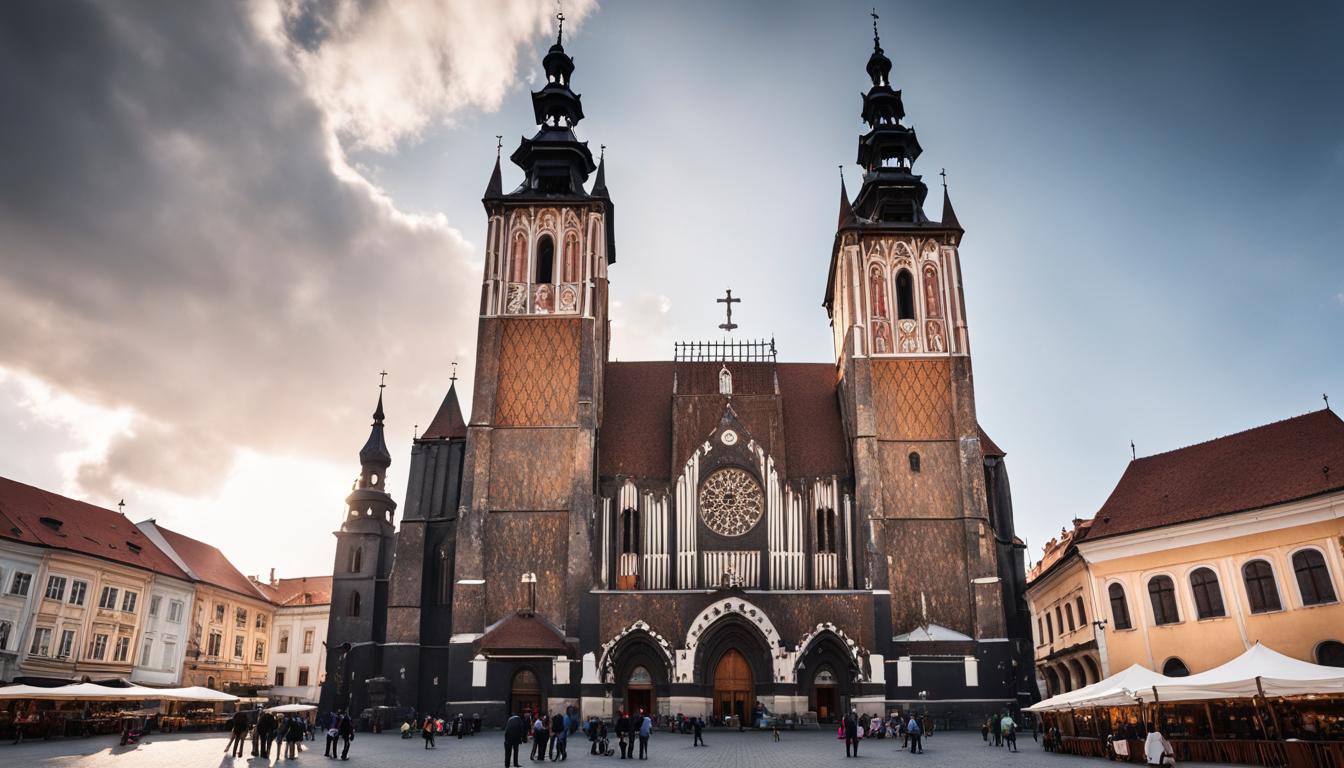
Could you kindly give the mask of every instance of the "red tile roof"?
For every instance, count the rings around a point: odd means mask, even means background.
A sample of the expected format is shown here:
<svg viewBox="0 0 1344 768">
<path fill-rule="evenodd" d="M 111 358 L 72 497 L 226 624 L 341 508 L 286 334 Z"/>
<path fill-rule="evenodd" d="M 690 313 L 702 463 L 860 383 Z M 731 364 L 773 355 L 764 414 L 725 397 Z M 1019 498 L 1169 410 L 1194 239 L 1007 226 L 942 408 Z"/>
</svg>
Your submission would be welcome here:
<svg viewBox="0 0 1344 768">
<path fill-rule="evenodd" d="M 438 411 L 420 437 L 422 439 L 443 439 L 466 438 L 467 429 L 458 399 L 454 382 L 450 388 Z"/>
<path fill-rule="evenodd" d="M 985 432 L 982 427 L 978 427 L 983 457 L 1003 457 L 1007 455 Z"/>
<path fill-rule="evenodd" d="M 0 537 L 18 542 L 88 555 L 185 580 L 189 578 L 172 560 L 122 514 L 5 478 L 0 478 Z"/>
<path fill-rule="evenodd" d="M 603 420 L 599 435 L 599 474 L 608 477 L 620 475 L 657 480 L 669 480 L 672 461 L 672 397 L 674 362 L 610 362 L 605 369 Z"/>
<path fill-rule="evenodd" d="M 247 597 L 267 600 L 266 596 L 261 593 L 247 577 L 240 573 L 220 550 L 213 546 L 163 527 L 154 522 L 156 528 L 171 548 L 200 581 Z"/>
<path fill-rule="evenodd" d="M 847 478 L 851 474 L 848 449 L 844 433 L 837 394 L 837 373 L 834 364 L 783 363 L 778 365 L 777 373 L 782 399 L 788 475 L 793 478 L 822 476 L 832 474 Z"/>
<path fill-rule="evenodd" d="M 250 579 L 253 585 L 267 597 L 271 602 L 283 607 L 290 607 L 310 605 L 327 605 L 331 604 L 332 575 L 277 579 L 273 584 Z"/>
<path fill-rule="evenodd" d="M 490 627 L 478 641 L 478 650 L 500 652 L 544 651 L 559 654 L 566 654 L 570 649 L 563 636 L 557 628 L 544 618 L 538 615 L 529 615 L 523 612 L 511 614 Z"/>
<path fill-rule="evenodd" d="M 1195 445 L 1131 461 L 1120 480 L 1084 537 L 1086 541 L 1270 506 L 1344 489 L 1344 422 L 1331 410 L 1321 410 Z"/>
</svg>

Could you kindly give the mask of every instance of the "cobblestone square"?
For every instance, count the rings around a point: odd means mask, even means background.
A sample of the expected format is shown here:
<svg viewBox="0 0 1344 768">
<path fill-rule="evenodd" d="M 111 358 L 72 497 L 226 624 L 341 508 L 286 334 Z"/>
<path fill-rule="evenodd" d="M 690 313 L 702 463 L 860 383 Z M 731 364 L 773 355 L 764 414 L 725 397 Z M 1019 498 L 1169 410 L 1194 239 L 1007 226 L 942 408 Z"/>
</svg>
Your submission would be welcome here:
<svg viewBox="0 0 1344 768">
<path fill-rule="evenodd" d="M 859 759 L 845 759 L 843 743 L 828 732 L 808 731 L 783 732 L 777 744 L 767 732 L 706 731 L 704 748 L 691 747 L 691 736 L 658 733 L 650 741 L 648 761 L 626 760 L 625 765 L 652 768 L 687 768 L 698 765 L 719 768 L 786 768 L 790 766 L 912 766 L 970 768 L 1049 766 L 1053 768 L 1104 768 L 1102 760 L 1046 753 L 1028 737 L 1020 745 L 1020 753 L 985 746 L 976 732 L 941 732 L 926 740 L 923 755 L 911 755 L 899 749 L 900 741 L 870 740 L 862 742 Z M 114 765 L 130 768 L 260 768 L 271 765 L 309 766 L 329 763 L 322 755 L 323 741 L 306 742 L 307 749 L 297 760 L 264 761 L 259 758 L 233 758 L 224 754 L 227 737 L 222 734 L 155 735 L 137 746 L 119 747 L 113 737 L 0 745 L 0 765 L 19 767 L 103 768 Z M 500 766 L 502 762 L 502 735 L 498 730 L 463 739 L 441 738 L 434 750 L 426 750 L 419 738 L 403 740 L 394 734 L 359 734 L 353 742 L 349 760 L 343 765 L 407 768 Z M 566 766 L 614 767 L 620 758 L 591 756 L 586 741 L 574 738 Z M 519 751 L 522 766 L 538 765 L 529 761 L 527 743 Z"/>
</svg>

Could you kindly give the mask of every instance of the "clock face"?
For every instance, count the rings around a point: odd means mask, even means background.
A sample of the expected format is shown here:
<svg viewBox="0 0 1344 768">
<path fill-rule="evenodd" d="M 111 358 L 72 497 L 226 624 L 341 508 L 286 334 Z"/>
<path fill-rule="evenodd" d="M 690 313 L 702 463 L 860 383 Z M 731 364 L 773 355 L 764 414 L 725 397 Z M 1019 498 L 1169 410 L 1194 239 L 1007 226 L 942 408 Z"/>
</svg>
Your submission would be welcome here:
<svg viewBox="0 0 1344 768">
<path fill-rule="evenodd" d="M 752 530 L 759 521 L 764 511 L 764 498 L 761 488 L 749 473 L 739 468 L 726 468 L 715 471 L 704 481 L 699 493 L 700 517 L 710 530 L 722 536 L 741 536 Z"/>
<path fill-rule="evenodd" d="M 727 429 L 721 435 L 721 442 L 726 446 L 730 446 L 735 445 L 738 441 L 738 435 L 733 429 Z"/>
</svg>

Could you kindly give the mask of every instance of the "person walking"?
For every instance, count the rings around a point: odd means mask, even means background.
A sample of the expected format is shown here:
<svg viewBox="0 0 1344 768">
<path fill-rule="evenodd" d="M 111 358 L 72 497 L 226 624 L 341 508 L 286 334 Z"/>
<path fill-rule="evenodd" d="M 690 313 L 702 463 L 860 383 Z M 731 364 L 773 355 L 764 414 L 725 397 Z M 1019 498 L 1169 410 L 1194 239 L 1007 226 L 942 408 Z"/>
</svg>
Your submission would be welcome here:
<svg viewBox="0 0 1344 768">
<path fill-rule="evenodd" d="M 296 714 L 292 716 L 287 733 L 286 750 L 286 759 L 296 759 L 299 755 L 301 748 L 301 744 L 306 736 L 306 726 L 304 720 Z"/>
<path fill-rule="evenodd" d="M 234 715 L 231 721 L 231 738 L 226 752 L 231 751 L 233 757 L 242 757 L 244 745 L 249 727 L 248 717 L 244 711 L 238 710 Z"/>
<path fill-rule="evenodd" d="M 533 743 L 530 755 L 530 759 L 534 761 L 539 760 L 545 761 L 546 757 L 548 726 L 545 714 L 538 712 L 536 717 L 532 724 L 532 735 Z"/>
<path fill-rule="evenodd" d="M 550 740 L 548 752 L 549 756 L 552 761 L 556 761 L 558 756 L 562 755 L 564 748 L 563 741 L 567 735 L 564 716 L 560 712 L 556 712 L 551 716 L 549 725 L 550 731 Z"/>
<path fill-rule="evenodd" d="M 338 731 L 340 719 L 339 715 L 336 711 L 332 711 L 329 715 L 326 733 L 326 747 L 324 752 L 324 756 L 331 758 L 337 757 L 337 742 L 339 731 Z"/>
<path fill-rule="evenodd" d="M 1002 747 L 1001 719 L 1000 715 L 995 714 L 990 717 L 989 723 L 990 731 L 994 745 L 997 747 Z"/>
<path fill-rule="evenodd" d="M 694 737 L 693 746 L 706 746 L 704 742 L 702 734 L 704 726 L 704 720 L 702 716 L 698 716 L 693 720 L 692 727 Z"/>
<path fill-rule="evenodd" d="M 506 721 L 504 732 L 505 758 L 505 768 L 520 768 L 518 760 L 519 748 L 527 733 L 527 724 L 519 714 L 515 713 Z"/>
<path fill-rule="evenodd" d="M 1005 743 L 1011 752 L 1017 752 L 1016 739 L 1016 735 L 1017 725 L 1009 713 L 1006 711 L 1001 721 L 1000 730 Z"/>
<path fill-rule="evenodd" d="M 913 713 L 910 717 L 906 730 L 909 737 L 909 750 L 910 754 L 922 754 L 922 740 L 923 730 Z"/>
<path fill-rule="evenodd" d="M 424 749 L 430 749 L 436 747 L 435 740 L 436 722 L 434 716 L 430 715 L 425 718 L 422 727 L 422 737 L 424 741 Z"/>
<path fill-rule="evenodd" d="M 627 759 L 632 749 L 632 745 L 629 740 L 630 732 L 630 719 L 623 709 L 617 719 L 615 725 L 615 729 L 619 744 L 621 759 Z"/>
<path fill-rule="evenodd" d="M 275 715 L 268 711 L 263 711 L 258 718 L 256 728 L 259 744 L 259 756 L 264 759 L 268 759 L 272 742 L 274 738 L 275 724 Z"/>
<path fill-rule="evenodd" d="M 338 726 L 338 734 L 341 740 L 342 746 L 340 760 L 348 760 L 348 755 L 351 743 L 354 737 L 354 729 L 353 722 L 348 713 L 343 711 Z"/>
<path fill-rule="evenodd" d="M 644 715 L 639 726 L 638 732 L 639 742 L 639 759 L 643 760 L 647 759 L 647 751 L 648 743 L 652 730 L 652 720 L 650 716 Z"/>
<path fill-rule="evenodd" d="M 596 716 L 592 714 L 585 725 L 590 745 L 590 755 L 598 755 L 598 721 Z"/>
<path fill-rule="evenodd" d="M 842 723 L 846 752 L 846 757 L 858 757 L 858 750 L 859 742 L 858 729 L 859 727 L 857 713 L 851 710 L 851 713 L 845 716 Z"/>
</svg>

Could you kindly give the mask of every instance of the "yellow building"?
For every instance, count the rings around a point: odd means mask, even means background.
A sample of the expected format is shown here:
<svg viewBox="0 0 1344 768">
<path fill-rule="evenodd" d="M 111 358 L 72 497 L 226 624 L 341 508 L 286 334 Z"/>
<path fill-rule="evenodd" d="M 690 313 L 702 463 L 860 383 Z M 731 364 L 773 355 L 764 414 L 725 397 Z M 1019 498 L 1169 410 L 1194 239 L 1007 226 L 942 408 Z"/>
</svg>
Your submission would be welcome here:
<svg viewBox="0 0 1344 768">
<path fill-rule="evenodd" d="M 162 527 L 151 520 L 139 524 L 140 528 L 190 576 L 195 585 L 194 605 L 182 685 L 199 685 L 221 690 L 228 688 L 254 688 L 268 684 L 271 632 L 276 607 L 215 547 Z"/>
<path fill-rule="evenodd" d="M 1027 595 L 1037 629 L 1036 664 L 1047 694 L 1070 690 L 1093 680 L 1085 661 L 1093 655 L 1103 677 L 1136 663 L 1174 676 L 1204 671 L 1230 660 L 1257 642 L 1295 658 L 1344 667 L 1344 465 L 1344 421 L 1327 409 L 1169 452 L 1133 460 L 1098 514 L 1056 541 L 1032 574 Z"/>
</svg>

